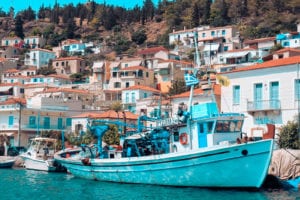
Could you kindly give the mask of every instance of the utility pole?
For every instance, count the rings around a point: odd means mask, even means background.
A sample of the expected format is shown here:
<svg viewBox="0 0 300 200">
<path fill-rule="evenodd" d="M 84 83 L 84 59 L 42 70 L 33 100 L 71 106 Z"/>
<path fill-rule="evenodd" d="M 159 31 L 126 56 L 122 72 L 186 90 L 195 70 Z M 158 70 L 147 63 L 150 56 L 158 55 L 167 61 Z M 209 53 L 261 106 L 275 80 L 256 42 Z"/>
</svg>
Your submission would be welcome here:
<svg viewBox="0 0 300 200">
<path fill-rule="evenodd" d="M 18 146 L 20 146 L 21 136 L 21 117 L 22 115 L 21 110 L 22 106 L 21 102 L 18 102 L 19 110 L 19 117 L 18 124 L 19 122 L 18 131 Z"/>
</svg>

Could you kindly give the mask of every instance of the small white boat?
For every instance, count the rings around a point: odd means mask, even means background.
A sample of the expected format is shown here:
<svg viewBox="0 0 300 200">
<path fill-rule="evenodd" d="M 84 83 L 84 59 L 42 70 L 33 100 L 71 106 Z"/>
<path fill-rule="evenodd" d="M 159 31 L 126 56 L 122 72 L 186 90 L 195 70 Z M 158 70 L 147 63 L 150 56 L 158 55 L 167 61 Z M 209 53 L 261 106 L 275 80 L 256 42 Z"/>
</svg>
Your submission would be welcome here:
<svg viewBox="0 0 300 200">
<path fill-rule="evenodd" d="M 24 167 L 27 169 L 37 170 L 46 171 L 55 171 L 56 167 L 54 163 L 54 154 L 56 151 L 56 139 L 50 138 L 36 137 L 38 138 L 33 138 L 29 147 L 27 151 L 19 156 L 24 160 Z"/>
<path fill-rule="evenodd" d="M 4 156 L 0 156 L 0 168 L 10 168 L 14 165 L 15 161 L 15 158 L 11 157 Z"/>
</svg>

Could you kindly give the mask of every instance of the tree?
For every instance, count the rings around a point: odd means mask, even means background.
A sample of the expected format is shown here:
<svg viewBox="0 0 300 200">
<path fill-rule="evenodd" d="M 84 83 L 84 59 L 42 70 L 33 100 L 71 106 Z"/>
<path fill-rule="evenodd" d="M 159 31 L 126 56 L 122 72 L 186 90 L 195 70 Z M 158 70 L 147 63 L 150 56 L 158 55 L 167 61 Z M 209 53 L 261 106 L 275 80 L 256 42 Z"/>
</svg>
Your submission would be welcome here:
<svg viewBox="0 0 300 200">
<path fill-rule="evenodd" d="M 56 70 L 51 66 L 47 66 L 49 67 L 42 67 L 37 70 L 37 74 L 39 75 L 43 75 L 46 76 L 52 74 L 56 74 Z"/>
<path fill-rule="evenodd" d="M 173 81 L 171 86 L 169 90 L 169 96 L 174 96 L 172 95 L 180 94 L 184 92 L 188 91 L 188 88 L 187 88 L 184 80 L 182 79 L 178 79 L 180 80 L 175 80 Z"/>
<path fill-rule="evenodd" d="M 191 16 L 192 14 L 191 22 L 191 26 L 194 27 L 198 27 L 200 23 L 200 21 L 199 23 L 200 17 L 199 8 L 197 3 L 194 3 L 193 10 Z"/>
<path fill-rule="evenodd" d="M 66 30 L 65 29 L 66 37 L 69 39 L 73 39 L 75 36 L 75 31 L 77 27 L 76 28 L 76 24 L 74 20 L 72 19 L 74 18 L 68 20 Z"/>
<path fill-rule="evenodd" d="M 131 38 L 131 40 L 137 44 L 138 45 L 140 45 L 144 43 L 147 39 L 146 31 L 143 29 L 138 29 L 136 32 L 132 33 Z"/>
<path fill-rule="evenodd" d="M 299 130 L 298 120 L 292 120 L 294 121 L 290 121 L 285 125 L 281 127 L 281 132 L 280 130 L 278 144 L 280 148 L 281 148 L 300 149 L 300 145 Z M 297 118 L 299 118 L 298 116 Z"/>
<path fill-rule="evenodd" d="M 15 21 L 15 27 L 14 29 L 15 35 L 23 39 L 24 39 L 23 25 L 23 21 L 21 16 L 19 15 L 17 15 Z"/>
</svg>

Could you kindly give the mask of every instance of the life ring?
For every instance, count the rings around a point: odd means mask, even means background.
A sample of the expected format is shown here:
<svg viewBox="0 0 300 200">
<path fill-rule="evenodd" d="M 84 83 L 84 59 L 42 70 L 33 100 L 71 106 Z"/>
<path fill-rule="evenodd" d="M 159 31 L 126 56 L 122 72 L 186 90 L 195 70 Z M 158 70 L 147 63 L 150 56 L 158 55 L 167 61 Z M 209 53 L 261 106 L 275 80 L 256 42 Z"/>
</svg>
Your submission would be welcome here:
<svg viewBox="0 0 300 200">
<path fill-rule="evenodd" d="M 182 145 L 184 145 L 188 144 L 188 137 L 187 133 L 184 133 L 180 134 L 179 140 Z"/>
</svg>

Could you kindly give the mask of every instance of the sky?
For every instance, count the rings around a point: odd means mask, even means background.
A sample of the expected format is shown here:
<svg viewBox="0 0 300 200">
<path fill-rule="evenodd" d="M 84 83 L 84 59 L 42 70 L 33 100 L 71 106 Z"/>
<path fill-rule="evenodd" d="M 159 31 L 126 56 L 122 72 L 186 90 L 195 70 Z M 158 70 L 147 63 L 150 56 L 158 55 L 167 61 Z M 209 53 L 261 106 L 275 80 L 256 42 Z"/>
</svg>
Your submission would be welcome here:
<svg viewBox="0 0 300 200">
<path fill-rule="evenodd" d="M 15 13 L 19 12 L 17 11 L 23 10 L 31 6 L 33 10 L 39 10 L 40 7 L 43 3 L 45 7 L 49 6 L 53 7 L 55 0 L 0 0 L 0 7 L 3 11 L 8 12 L 10 7 L 12 7 L 15 9 Z M 132 8 L 137 5 L 141 6 L 142 5 L 144 0 L 96 0 L 94 1 L 100 4 L 101 4 L 105 2 L 107 5 L 111 5 L 120 6 L 126 8 Z M 86 0 L 57 0 L 60 6 L 67 5 L 65 4 L 73 3 L 73 5 L 77 5 L 79 3 L 84 3 L 88 1 Z M 159 0 L 152 0 L 152 1 L 155 5 L 158 1 Z"/>
</svg>

